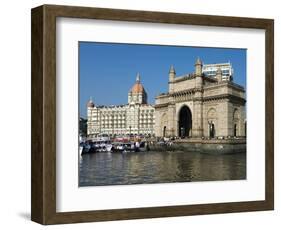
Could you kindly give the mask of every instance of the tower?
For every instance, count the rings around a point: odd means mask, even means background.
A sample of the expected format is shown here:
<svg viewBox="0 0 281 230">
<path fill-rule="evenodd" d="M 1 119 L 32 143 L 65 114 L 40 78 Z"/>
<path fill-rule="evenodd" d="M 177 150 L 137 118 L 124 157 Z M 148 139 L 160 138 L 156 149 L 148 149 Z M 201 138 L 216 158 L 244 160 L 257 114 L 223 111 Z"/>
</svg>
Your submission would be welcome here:
<svg viewBox="0 0 281 230">
<path fill-rule="evenodd" d="M 92 100 L 92 97 L 90 97 L 90 99 L 87 104 L 87 108 L 90 109 L 88 108 L 93 108 L 94 106 L 94 104 Z"/>
<path fill-rule="evenodd" d="M 95 125 L 93 121 L 93 117 L 96 116 L 96 108 L 92 100 L 92 99 L 91 97 L 87 104 L 87 135 L 91 135 L 94 134 L 94 127 Z"/>
<path fill-rule="evenodd" d="M 197 76 L 201 76 L 202 74 L 202 63 L 200 59 L 198 58 L 200 57 L 198 57 L 194 66 L 195 66 L 195 75 Z"/>
<path fill-rule="evenodd" d="M 197 137 L 201 137 L 203 132 L 203 104 L 202 100 L 203 94 L 203 81 L 202 66 L 202 62 L 198 57 L 195 63 L 195 87 L 196 89 L 194 95 L 194 108 L 193 121 L 192 136 Z"/>
<path fill-rule="evenodd" d="M 174 87 L 173 87 L 176 74 L 173 64 L 170 68 L 169 73 L 169 93 L 173 93 L 174 89 Z"/>
<path fill-rule="evenodd" d="M 199 58 L 199 56 L 196 61 L 194 67 L 195 65 L 195 75 L 196 79 L 195 82 L 196 80 L 195 86 L 196 84 L 196 88 L 202 88 L 203 84 L 202 73 L 202 62 Z"/>
<path fill-rule="evenodd" d="M 136 81 L 132 88 L 131 89 L 128 94 L 128 103 L 131 104 L 147 104 L 147 94 L 142 84 L 141 83 L 140 78 L 140 74 L 138 73 L 136 77 Z"/>
</svg>

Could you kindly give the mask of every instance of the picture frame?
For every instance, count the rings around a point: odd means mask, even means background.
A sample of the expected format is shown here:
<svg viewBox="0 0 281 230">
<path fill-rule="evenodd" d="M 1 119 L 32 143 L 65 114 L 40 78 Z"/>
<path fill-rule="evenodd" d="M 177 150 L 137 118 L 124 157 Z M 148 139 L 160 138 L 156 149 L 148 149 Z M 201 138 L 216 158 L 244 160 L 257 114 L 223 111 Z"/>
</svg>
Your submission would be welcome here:
<svg viewBox="0 0 281 230">
<path fill-rule="evenodd" d="M 173 13 L 138 11 L 97 8 L 53 5 L 45 5 L 33 8 L 31 14 L 32 32 L 32 52 L 32 123 L 31 192 L 31 219 L 41 224 L 56 224 L 133 219 L 212 214 L 269 210 L 274 210 L 274 21 L 270 19 L 247 18 Z M 56 44 L 56 20 L 59 17 L 102 20 L 134 22 L 159 23 L 165 25 L 172 24 L 217 27 L 227 27 L 265 30 L 265 131 L 265 200 L 183 205 L 154 207 L 144 207 L 87 211 L 57 212 L 56 206 L 57 202 L 56 191 L 57 184 L 56 177 L 56 129 L 57 125 L 56 118 L 56 71 Z"/>
</svg>

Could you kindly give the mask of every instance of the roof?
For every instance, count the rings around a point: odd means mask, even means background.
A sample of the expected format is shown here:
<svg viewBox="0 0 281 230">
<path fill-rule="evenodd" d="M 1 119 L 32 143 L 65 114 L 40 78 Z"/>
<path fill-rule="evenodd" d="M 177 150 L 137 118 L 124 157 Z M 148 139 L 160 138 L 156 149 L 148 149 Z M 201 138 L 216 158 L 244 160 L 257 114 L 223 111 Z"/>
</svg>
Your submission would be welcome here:
<svg viewBox="0 0 281 230">
<path fill-rule="evenodd" d="M 133 93 L 145 93 L 145 90 L 143 86 L 140 81 L 140 74 L 138 73 L 136 77 L 136 81 L 132 88 L 131 88 L 130 92 Z"/>
<path fill-rule="evenodd" d="M 145 91 L 145 90 L 143 86 L 140 82 L 136 82 L 131 89 L 130 92 L 135 93 L 144 93 Z"/>
</svg>

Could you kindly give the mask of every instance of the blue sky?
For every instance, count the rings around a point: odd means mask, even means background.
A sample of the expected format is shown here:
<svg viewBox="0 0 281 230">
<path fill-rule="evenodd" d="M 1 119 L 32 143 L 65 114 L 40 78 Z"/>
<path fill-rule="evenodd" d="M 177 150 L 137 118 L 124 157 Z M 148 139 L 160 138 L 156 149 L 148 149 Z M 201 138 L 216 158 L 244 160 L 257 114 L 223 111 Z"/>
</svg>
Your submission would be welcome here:
<svg viewBox="0 0 281 230">
<path fill-rule="evenodd" d="M 154 105 L 154 98 L 159 94 L 168 90 L 168 74 L 170 66 L 174 65 L 177 76 L 193 72 L 195 62 L 198 56 L 205 64 L 226 62 L 230 61 L 234 70 L 234 82 L 246 87 L 246 49 L 211 48 L 199 47 L 175 46 L 145 45 L 133 44 L 100 43 L 91 42 L 79 42 L 79 79 L 80 103 L 79 108 L 81 117 L 86 117 L 86 104 L 91 96 L 95 104 L 100 105 L 111 105 L 126 104 L 128 92 L 135 82 L 136 76 L 139 71 L 142 83 L 148 95 L 148 102 Z"/>
</svg>

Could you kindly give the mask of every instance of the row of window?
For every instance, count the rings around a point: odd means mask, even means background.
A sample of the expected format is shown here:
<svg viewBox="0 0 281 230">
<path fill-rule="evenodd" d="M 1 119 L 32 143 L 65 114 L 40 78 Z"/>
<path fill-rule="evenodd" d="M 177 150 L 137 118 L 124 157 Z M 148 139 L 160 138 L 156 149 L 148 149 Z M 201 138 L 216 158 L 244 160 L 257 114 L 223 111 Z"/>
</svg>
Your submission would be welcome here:
<svg viewBox="0 0 281 230">
<path fill-rule="evenodd" d="M 114 129 L 121 129 L 119 128 L 130 130 L 130 128 L 129 128 L 125 125 L 113 126 L 113 127 L 109 125 L 101 125 L 100 129 L 101 128 Z M 145 128 L 153 129 L 153 125 L 151 124 L 147 124 L 149 125 L 140 125 L 139 128 Z M 133 128 L 132 126 L 131 130 L 137 130 L 138 128 Z"/>
<path fill-rule="evenodd" d="M 153 123 L 156 121 L 153 119 L 145 119 L 147 120 L 143 120 L 135 121 L 137 120 L 133 121 L 132 120 L 130 121 L 122 120 L 118 121 L 120 120 L 113 121 L 111 120 L 107 121 L 101 120 L 99 123 L 104 124 L 105 122 L 105 124 L 120 123 Z M 93 122 L 98 123 L 98 122 L 97 121 L 93 121 Z"/>
<path fill-rule="evenodd" d="M 113 121 L 111 120 L 118 121 L 124 121 L 129 120 L 129 119 L 119 118 L 103 118 L 99 120 L 102 121 Z M 152 120 L 155 118 L 152 116 L 148 117 L 142 117 L 138 119 L 131 119 L 132 120 Z M 96 118 L 91 118 L 93 119 L 89 119 L 89 121 L 93 121 L 98 122 L 98 119 Z"/>
<path fill-rule="evenodd" d="M 141 114 L 145 113 L 150 114 L 150 113 L 154 113 L 154 109 L 150 109 L 152 110 L 135 110 L 129 111 L 131 110 L 125 111 L 106 111 L 98 113 L 89 111 L 88 114 L 91 115 L 109 115 L 118 114 L 125 115 L 126 113 L 135 112 L 135 113 L 140 112 Z"/>
<path fill-rule="evenodd" d="M 217 72 L 218 71 L 204 71 L 204 74 L 211 76 L 215 76 Z M 230 75 L 230 71 L 228 70 L 222 70 L 222 75 Z"/>
</svg>

